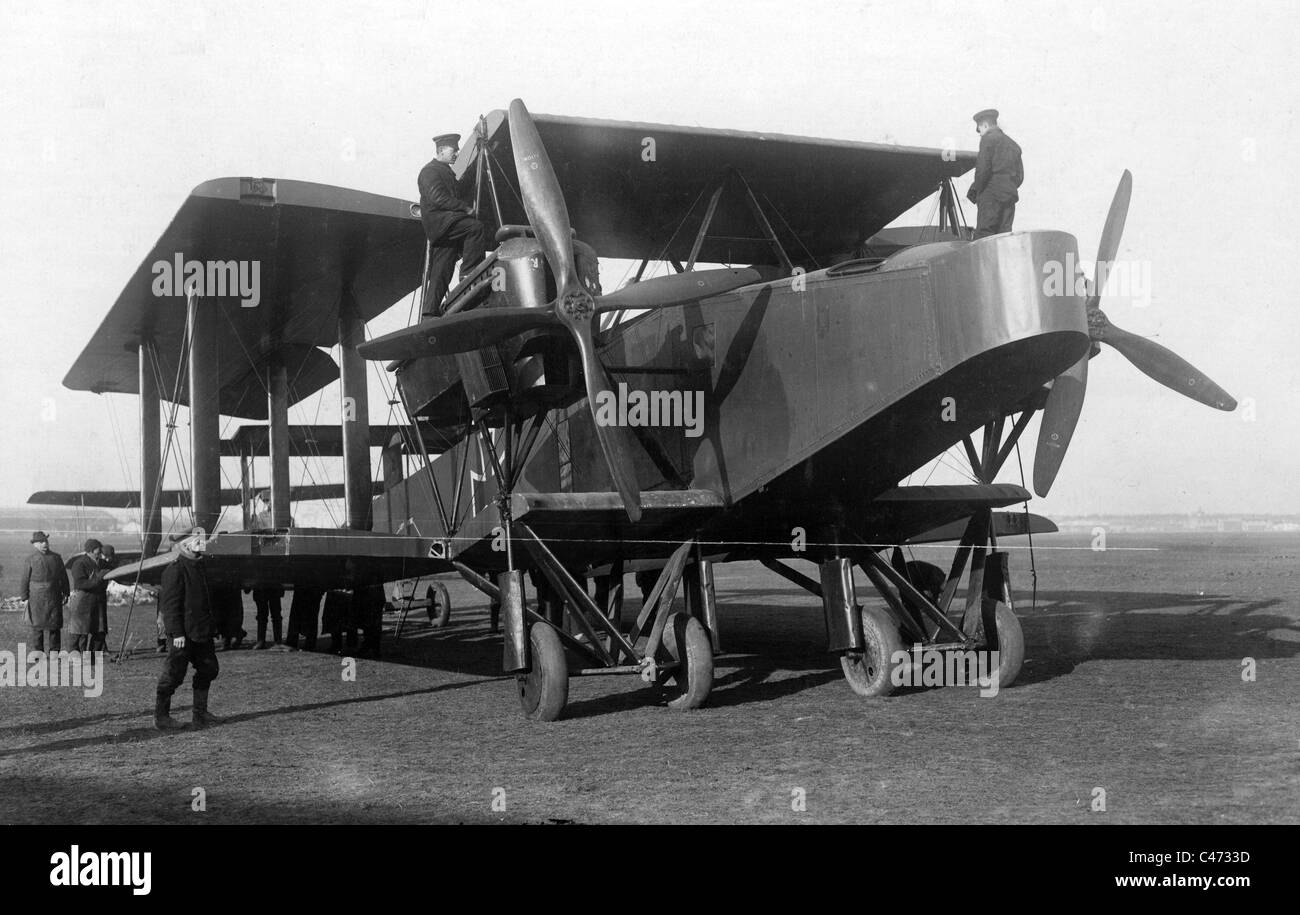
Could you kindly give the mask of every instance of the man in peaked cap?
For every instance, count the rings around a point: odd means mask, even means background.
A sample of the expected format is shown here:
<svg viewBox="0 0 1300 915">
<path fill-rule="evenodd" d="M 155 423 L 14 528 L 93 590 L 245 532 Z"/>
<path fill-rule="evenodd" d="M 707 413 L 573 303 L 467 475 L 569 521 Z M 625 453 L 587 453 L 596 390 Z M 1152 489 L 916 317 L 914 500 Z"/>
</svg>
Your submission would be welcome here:
<svg viewBox="0 0 1300 915">
<path fill-rule="evenodd" d="M 1019 187 L 1023 180 L 1023 167 L 1020 147 L 997 126 L 998 110 L 986 109 L 973 115 L 980 141 L 974 180 L 967 196 L 977 207 L 976 239 L 995 234 L 1011 232 Z"/>
<path fill-rule="evenodd" d="M 426 316 L 439 314 L 459 255 L 463 275 L 485 256 L 487 232 L 482 223 L 472 215 L 473 206 L 459 197 L 455 174 L 451 166 L 459 150 L 460 135 L 451 133 L 434 136 L 435 158 L 423 167 L 418 177 L 422 221 L 431 249 L 424 312 Z"/>
<path fill-rule="evenodd" d="M 44 652 L 47 634 L 49 651 L 59 651 L 61 647 L 61 630 L 63 626 L 63 607 L 70 594 L 69 583 L 62 557 L 50 549 L 47 535 L 42 531 L 34 531 L 30 540 L 36 550 L 28 556 L 23 568 L 20 587 L 22 599 L 27 605 L 27 615 L 33 643 L 32 650 Z"/>
</svg>

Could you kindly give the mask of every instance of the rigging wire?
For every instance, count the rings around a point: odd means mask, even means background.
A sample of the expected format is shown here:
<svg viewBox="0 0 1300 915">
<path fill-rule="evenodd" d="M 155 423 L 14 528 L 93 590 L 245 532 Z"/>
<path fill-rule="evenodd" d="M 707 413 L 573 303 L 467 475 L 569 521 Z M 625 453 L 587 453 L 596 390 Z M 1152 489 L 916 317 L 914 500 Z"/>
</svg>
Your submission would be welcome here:
<svg viewBox="0 0 1300 915">
<path fill-rule="evenodd" d="M 1029 553 L 1032 587 L 1031 609 L 1037 610 L 1037 595 L 1038 579 L 1037 575 L 1032 530 L 1032 521 L 1029 511 L 1028 499 L 1023 503 L 1026 523 L 1026 531 L 1028 538 Z M 1022 488 L 1024 488 L 1025 478 L 1018 439 L 1015 446 Z"/>
</svg>

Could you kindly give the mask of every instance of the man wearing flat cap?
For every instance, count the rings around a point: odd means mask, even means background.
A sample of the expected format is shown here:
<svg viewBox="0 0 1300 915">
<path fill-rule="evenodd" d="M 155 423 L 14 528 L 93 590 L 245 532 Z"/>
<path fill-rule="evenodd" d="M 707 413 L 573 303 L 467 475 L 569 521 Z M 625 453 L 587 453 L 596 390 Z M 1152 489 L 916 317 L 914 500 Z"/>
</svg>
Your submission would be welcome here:
<svg viewBox="0 0 1300 915">
<path fill-rule="evenodd" d="M 42 531 L 34 531 L 30 539 L 36 550 L 28 557 L 23 569 L 20 588 L 22 599 L 27 605 L 27 618 L 31 631 L 32 651 L 45 651 L 47 634 L 49 651 L 59 651 L 61 647 L 61 630 L 63 626 L 63 607 L 69 596 L 69 585 L 65 567 L 61 556 L 50 549 L 47 535 Z"/>
<path fill-rule="evenodd" d="M 967 196 L 977 207 L 977 222 L 975 239 L 1011 231 L 1019 187 L 1023 180 L 1023 167 L 1020 147 L 997 126 L 998 110 L 986 109 L 974 115 L 977 131 L 981 136 L 974 180 Z"/>
<path fill-rule="evenodd" d="M 459 197 L 455 174 L 451 166 L 458 154 L 460 135 L 452 133 L 434 137 L 436 156 L 420 172 L 418 178 L 422 222 L 431 248 L 424 312 L 426 316 L 439 314 L 453 274 L 457 258 L 461 261 L 462 276 L 485 256 L 487 235 L 484 225 L 472 215 L 473 206 Z"/>
</svg>

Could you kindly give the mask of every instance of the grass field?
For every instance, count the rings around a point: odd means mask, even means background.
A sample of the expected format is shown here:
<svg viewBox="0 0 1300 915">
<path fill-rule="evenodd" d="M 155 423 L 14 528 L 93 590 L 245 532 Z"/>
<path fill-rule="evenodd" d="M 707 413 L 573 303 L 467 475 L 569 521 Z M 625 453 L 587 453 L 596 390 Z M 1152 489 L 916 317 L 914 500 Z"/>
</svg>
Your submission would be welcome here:
<svg viewBox="0 0 1300 915">
<path fill-rule="evenodd" d="M 151 728 L 153 686 L 160 663 L 151 652 L 152 607 L 132 619 L 127 642 L 145 649 L 109 669 L 103 696 L 92 700 L 71 689 L 0 688 L 0 823 L 384 822 L 578 821 L 583 822 L 1300 822 L 1300 581 L 1300 536 L 1267 534 L 1113 535 L 1104 554 L 1087 549 L 1087 537 L 1037 537 L 1038 605 L 1031 608 L 1028 557 L 1016 548 L 1012 562 L 1028 658 L 1019 683 L 988 700 L 969 689 L 922 689 L 871 702 L 853 696 L 825 647 L 820 603 L 754 564 L 717 568 L 722 646 L 709 705 L 683 714 L 658 706 L 638 679 L 621 677 L 575 678 L 565 718 L 550 724 L 523 721 L 511 679 L 500 677 L 500 639 L 487 633 L 485 600 L 460 582 L 449 582 L 454 608 L 451 625 L 436 631 L 420 620 L 398 641 L 387 616 L 384 659 L 358 661 L 356 682 L 344 682 L 341 659 L 323 653 L 233 652 L 219 654 L 222 671 L 212 690 L 213 710 L 229 719 L 219 728 L 162 735 Z M 0 648 L 27 638 L 18 613 L 0 615 Z M 124 609 L 113 615 L 112 648 L 122 640 Z M 189 682 L 177 693 L 176 706 L 188 718 Z M 1244 658 L 1255 659 L 1256 680 L 1242 682 Z M 1091 810 L 1096 788 L 1105 789 L 1106 811 Z M 190 809 L 197 788 L 205 790 L 206 811 Z"/>
</svg>

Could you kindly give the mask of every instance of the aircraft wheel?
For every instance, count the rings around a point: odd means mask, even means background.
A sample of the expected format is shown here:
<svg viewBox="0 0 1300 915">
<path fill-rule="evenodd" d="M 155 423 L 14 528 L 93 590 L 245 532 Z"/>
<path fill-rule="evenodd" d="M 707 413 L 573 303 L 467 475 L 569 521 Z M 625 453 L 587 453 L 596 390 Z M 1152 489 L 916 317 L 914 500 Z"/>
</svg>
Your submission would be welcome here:
<svg viewBox="0 0 1300 915">
<path fill-rule="evenodd" d="M 449 622 L 451 611 L 451 604 L 449 594 L 445 586 L 435 582 L 426 589 L 425 597 L 429 602 L 426 612 L 430 623 L 436 628 L 444 627 Z"/>
<path fill-rule="evenodd" d="M 696 709 L 703 705 L 711 690 L 713 679 L 713 657 L 711 640 L 706 629 L 695 617 L 680 612 L 671 614 L 665 624 L 664 645 L 668 654 L 678 665 L 671 676 L 674 686 L 669 696 L 668 706 L 676 710 Z"/>
<path fill-rule="evenodd" d="M 894 653 L 903 649 L 897 626 L 887 612 L 877 606 L 861 607 L 860 614 L 864 639 L 863 652 L 844 653 L 841 657 L 841 664 L 846 680 L 853 691 L 861 696 L 869 698 L 889 696 L 894 688 L 892 675 Z"/>
<path fill-rule="evenodd" d="M 553 627 L 545 623 L 535 623 L 531 628 L 529 636 L 532 655 L 531 671 L 516 676 L 521 703 L 526 717 L 531 720 L 552 721 L 559 717 L 567 703 L 568 687 L 567 663 L 562 643 Z"/>
<path fill-rule="evenodd" d="M 1025 647 L 1022 628 L 1014 611 L 1005 602 L 998 602 L 995 613 L 995 622 L 997 633 L 999 658 L 998 673 L 998 683 L 999 689 L 1011 686 L 1018 676 L 1024 661 Z"/>
</svg>

